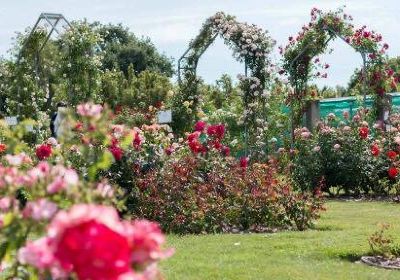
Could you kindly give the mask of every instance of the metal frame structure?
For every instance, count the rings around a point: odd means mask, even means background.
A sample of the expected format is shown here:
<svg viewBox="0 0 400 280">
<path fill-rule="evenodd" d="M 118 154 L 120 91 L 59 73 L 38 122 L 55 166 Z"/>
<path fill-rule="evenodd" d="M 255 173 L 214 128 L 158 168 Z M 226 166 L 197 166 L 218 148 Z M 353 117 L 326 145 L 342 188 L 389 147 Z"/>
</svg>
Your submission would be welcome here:
<svg viewBox="0 0 400 280">
<path fill-rule="evenodd" d="M 47 43 L 54 31 L 55 32 L 60 36 L 60 32 L 58 28 L 57 28 L 60 23 L 63 22 L 70 28 L 72 28 L 72 26 L 68 20 L 61 14 L 53 13 L 41 13 L 38 19 L 34 25 L 30 33 L 26 39 L 18 55 L 17 63 L 18 62 L 19 62 L 26 47 L 26 46 L 30 39 L 42 22 L 44 22 L 50 25 L 51 29 L 49 33 L 41 47 L 39 49 L 37 53 L 37 55 L 39 55 Z"/>
<path fill-rule="evenodd" d="M 36 52 L 35 57 L 35 71 L 38 76 L 39 69 L 39 58 L 40 54 L 50 39 L 54 32 L 60 35 L 61 31 L 60 27 L 67 31 L 68 28 L 72 28 L 72 26 L 68 20 L 61 14 L 55 13 L 41 13 L 39 17 L 33 27 L 22 46 L 18 54 L 16 63 L 18 66 L 23 55 L 27 45 L 29 41 L 33 35 L 42 24 L 48 24 L 51 28 L 43 43 Z M 20 95 L 20 89 L 18 86 L 18 95 Z M 20 112 L 20 107 L 18 104 L 18 112 Z"/>
<path fill-rule="evenodd" d="M 197 70 L 198 62 L 200 58 L 204 53 L 216 39 L 217 38 L 219 34 L 215 33 L 211 38 L 207 43 L 208 44 L 203 45 L 199 53 L 198 52 L 196 56 L 194 59 L 193 67 L 186 67 L 182 65 L 190 65 L 190 63 L 188 63 L 189 57 L 188 55 L 193 48 L 194 50 L 193 44 L 191 43 L 188 48 L 179 59 L 178 62 L 178 80 L 179 86 L 182 86 L 182 78 L 184 71 L 188 70 L 193 72 L 195 78 L 197 75 Z M 244 152 L 246 157 L 248 154 L 248 126 L 246 122 L 245 124 L 244 130 L 245 144 L 245 150 Z M 244 64 L 245 76 L 248 77 L 248 63 L 245 59 Z M 196 38 L 193 42 L 195 42 Z"/>
<path fill-rule="evenodd" d="M 330 41 L 336 37 L 339 38 L 348 45 L 361 55 L 363 63 L 362 71 L 363 81 L 363 107 L 366 108 L 366 102 L 367 92 L 366 88 L 367 86 L 366 73 L 367 63 L 367 59 L 366 57 L 367 53 L 360 51 L 355 48 L 350 43 L 346 41 L 344 37 L 329 27 L 328 26 L 324 26 L 321 31 L 325 31 L 329 33 L 329 38 L 324 42 L 324 46 L 326 46 Z M 293 69 L 294 64 L 308 49 L 313 43 L 310 43 L 304 47 L 301 51 L 292 61 L 289 67 Z M 294 113 L 292 108 L 291 111 L 291 125 L 292 129 L 291 130 L 292 145 L 293 147 L 294 139 Z M 308 79 L 307 79 L 304 84 L 304 88 L 307 89 L 307 83 Z M 290 78 L 290 79 L 293 85 L 293 77 Z M 297 87 L 295 90 L 298 91 Z"/>
</svg>

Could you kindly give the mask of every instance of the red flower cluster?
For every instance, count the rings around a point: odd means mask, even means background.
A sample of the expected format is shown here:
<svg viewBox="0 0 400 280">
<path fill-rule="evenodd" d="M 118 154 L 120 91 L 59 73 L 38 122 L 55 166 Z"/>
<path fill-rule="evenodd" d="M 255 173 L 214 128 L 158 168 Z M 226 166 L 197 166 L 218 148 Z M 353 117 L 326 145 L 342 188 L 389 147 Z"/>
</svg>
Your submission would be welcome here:
<svg viewBox="0 0 400 280">
<path fill-rule="evenodd" d="M 52 148 L 50 144 L 42 144 L 36 148 L 36 155 L 40 161 L 46 159 L 51 156 L 52 152 Z"/>
<path fill-rule="evenodd" d="M 393 179 L 395 179 L 396 178 L 398 174 L 398 170 L 397 168 L 392 166 L 392 167 L 389 168 L 388 172 L 388 176 Z"/>
<path fill-rule="evenodd" d="M 131 250 L 127 238 L 109 228 L 105 225 L 93 220 L 91 220 L 66 229 L 61 237 L 56 251 L 55 256 L 65 271 L 75 271 L 79 279 L 117 279 L 120 275 L 131 271 L 130 264 Z"/>
<path fill-rule="evenodd" d="M 207 130 L 207 134 L 210 136 L 214 137 L 219 140 L 220 140 L 224 137 L 225 131 L 225 126 L 223 124 L 219 124 L 217 125 L 212 125 L 208 126 Z"/>
<path fill-rule="evenodd" d="M 199 121 L 195 124 L 194 129 L 195 131 L 202 132 L 204 131 L 207 125 L 206 122 L 202 121 Z"/>
<path fill-rule="evenodd" d="M 379 156 L 380 152 L 380 149 L 378 145 L 377 144 L 373 144 L 371 147 L 371 154 L 375 157 Z"/>
<path fill-rule="evenodd" d="M 6 144 L 0 143 L 0 153 L 1 153 L 5 152 L 7 148 Z"/>
<path fill-rule="evenodd" d="M 246 157 L 241 157 L 240 160 L 240 167 L 245 169 L 246 168 L 248 167 L 249 159 Z"/>
<path fill-rule="evenodd" d="M 112 154 L 113 155 L 115 160 L 117 161 L 121 160 L 123 155 L 123 151 L 119 144 L 118 140 L 115 138 L 113 138 L 111 144 L 109 148 L 109 150 Z"/>
<path fill-rule="evenodd" d="M 221 142 L 223 140 L 225 133 L 225 127 L 223 124 L 211 125 L 207 125 L 207 123 L 203 121 L 198 121 L 194 127 L 194 132 L 188 135 L 187 141 L 190 149 L 194 154 L 205 153 L 211 149 L 215 149 L 221 152 L 225 156 L 230 156 L 230 151 L 229 147 L 224 146 Z"/>
<path fill-rule="evenodd" d="M 397 152 L 392 150 L 391 150 L 387 152 L 387 155 L 390 160 L 392 160 L 396 159 L 397 156 Z"/>
<path fill-rule="evenodd" d="M 207 147 L 200 142 L 200 137 L 201 133 L 197 131 L 190 134 L 189 133 L 188 140 L 188 144 L 190 149 L 194 154 L 205 153 L 207 152 Z"/>
<path fill-rule="evenodd" d="M 360 127 L 359 130 L 359 135 L 362 139 L 366 139 L 368 137 L 369 131 L 368 127 Z"/>
<path fill-rule="evenodd" d="M 134 136 L 133 145 L 136 150 L 139 150 L 143 141 L 143 139 L 139 132 L 140 131 L 135 131 Z"/>
<path fill-rule="evenodd" d="M 144 220 L 132 222 L 128 221 L 121 221 L 116 210 L 111 207 L 96 205 L 77 204 L 67 211 L 61 211 L 56 214 L 48 228 L 48 235 L 38 240 L 28 243 L 26 247 L 20 249 L 18 258 L 21 262 L 30 264 L 43 271 L 50 270 L 54 279 L 74 273 L 78 279 L 104 279 L 111 280 L 134 279 L 152 279 L 151 275 L 157 275 L 156 263 L 161 259 L 168 257 L 174 252 L 170 250 L 163 251 L 161 247 L 165 240 L 164 236 L 157 224 Z"/>
</svg>

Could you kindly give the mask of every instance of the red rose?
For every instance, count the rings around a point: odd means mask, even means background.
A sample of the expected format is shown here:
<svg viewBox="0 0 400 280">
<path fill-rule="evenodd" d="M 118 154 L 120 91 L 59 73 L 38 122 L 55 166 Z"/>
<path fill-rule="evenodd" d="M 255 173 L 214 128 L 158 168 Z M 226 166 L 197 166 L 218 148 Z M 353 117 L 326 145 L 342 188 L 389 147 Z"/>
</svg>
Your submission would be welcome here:
<svg viewBox="0 0 400 280">
<path fill-rule="evenodd" d="M 207 151 L 206 147 L 203 146 L 199 141 L 195 140 L 190 142 L 189 143 L 189 147 L 194 154 L 202 153 L 203 151 L 203 153 Z"/>
<path fill-rule="evenodd" d="M 371 154 L 376 157 L 379 156 L 380 152 L 380 149 L 378 145 L 377 144 L 373 144 L 371 147 Z"/>
<path fill-rule="evenodd" d="M 123 155 L 123 150 L 119 147 L 119 143 L 118 139 L 114 138 L 112 138 L 110 148 L 109 146 L 109 151 L 111 152 L 115 159 L 117 161 L 121 160 Z"/>
<path fill-rule="evenodd" d="M 368 127 L 360 127 L 359 130 L 359 135 L 362 139 L 366 139 L 368 136 L 369 131 Z"/>
<path fill-rule="evenodd" d="M 52 152 L 52 148 L 51 145 L 47 144 L 42 144 L 36 148 L 36 156 L 37 156 L 39 160 L 43 160 L 51 156 Z"/>
<path fill-rule="evenodd" d="M 216 125 L 212 125 L 207 128 L 207 133 L 209 136 L 213 136 L 219 139 L 222 139 L 224 137 L 225 131 L 225 126 L 223 124 L 220 124 Z"/>
<path fill-rule="evenodd" d="M 388 171 L 388 176 L 393 179 L 397 177 L 398 173 L 398 169 L 395 167 L 390 167 Z"/>
<path fill-rule="evenodd" d="M 222 148 L 222 144 L 217 140 L 213 141 L 211 141 L 212 146 L 217 150 L 220 150 Z"/>
<path fill-rule="evenodd" d="M 222 154 L 225 156 L 229 156 L 230 154 L 230 148 L 226 146 L 223 146 L 221 149 Z"/>
<path fill-rule="evenodd" d="M 111 146 L 109 149 L 110 153 L 111 152 L 115 159 L 117 161 L 121 160 L 123 155 L 123 151 L 120 147 L 116 146 Z"/>
<path fill-rule="evenodd" d="M 77 122 L 74 128 L 74 130 L 78 131 L 82 131 L 83 125 L 81 122 Z"/>
<path fill-rule="evenodd" d="M 66 229 L 60 238 L 56 247 L 55 256 L 63 268 L 67 271 L 75 271 L 79 279 L 117 279 L 122 274 L 131 271 L 130 265 L 131 261 L 131 251 L 129 243 L 126 237 L 110 229 L 109 227 L 94 220 L 91 220 L 71 227 Z"/>
<path fill-rule="evenodd" d="M 5 152 L 7 148 L 6 144 L 0 143 L 0 153 L 1 153 Z"/>
<path fill-rule="evenodd" d="M 204 131 L 205 128 L 207 124 L 205 124 L 207 123 L 203 121 L 199 121 L 195 124 L 194 129 L 195 131 L 199 131 L 200 132 Z"/>
<path fill-rule="evenodd" d="M 397 153 L 395 151 L 391 150 L 387 152 L 387 155 L 390 160 L 394 160 L 397 156 Z"/>
<path fill-rule="evenodd" d="M 200 134 L 198 132 L 194 132 L 194 133 L 189 134 L 187 140 L 188 138 L 188 142 L 191 142 L 196 140 L 197 142 L 197 138 L 198 140 Z"/>
<path fill-rule="evenodd" d="M 249 167 L 248 166 L 249 159 L 246 157 L 241 157 L 240 160 L 240 167 L 245 168 Z"/>
<path fill-rule="evenodd" d="M 169 156 L 170 155 L 174 152 L 174 148 L 171 146 L 169 146 L 169 147 L 165 149 L 165 153 Z"/>
<path fill-rule="evenodd" d="M 132 143 L 136 150 L 139 150 L 141 145 L 143 141 L 142 137 L 141 136 L 137 130 L 134 135 L 134 138 L 133 143 Z"/>
</svg>

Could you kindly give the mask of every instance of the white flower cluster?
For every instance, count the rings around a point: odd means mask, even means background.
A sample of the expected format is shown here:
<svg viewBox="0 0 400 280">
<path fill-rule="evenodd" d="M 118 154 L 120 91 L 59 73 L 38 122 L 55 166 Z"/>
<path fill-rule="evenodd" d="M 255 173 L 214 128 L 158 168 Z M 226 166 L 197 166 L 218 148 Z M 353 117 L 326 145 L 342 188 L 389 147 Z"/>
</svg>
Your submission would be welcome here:
<svg viewBox="0 0 400 280">
<path fill-rule="evenodd" d="M 239 23 L 233 16 L 229 16 L 222 12 L 218 12 L 212 17 L 208 19 L 208 24 L 213 28 L 214 32 L 221 35 L 227 43 L 231 45 L 234 51 L 238 56 L 265 59 L 270 52 L 275 43 L 267 33 L 255 25 L 250 25 L 246 23 Z"/>
</svg>

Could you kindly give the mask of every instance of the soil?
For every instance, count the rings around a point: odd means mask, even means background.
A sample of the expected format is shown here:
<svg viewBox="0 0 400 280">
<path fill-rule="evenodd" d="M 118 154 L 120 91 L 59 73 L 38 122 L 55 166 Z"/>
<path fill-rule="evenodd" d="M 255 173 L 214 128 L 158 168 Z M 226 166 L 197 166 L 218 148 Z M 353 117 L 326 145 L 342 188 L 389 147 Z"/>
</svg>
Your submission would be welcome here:
<svg viewBox="0 0 400 280">
<path fill-rule="evenodd" d="M 368 265 L 382 268 L 389 269 L 393 269 L 400 270 L 400 258 L 392 259 L 388 259 L 381 256 L 365 256 L 361 257 L 361 262 Z"/>
</svg>

